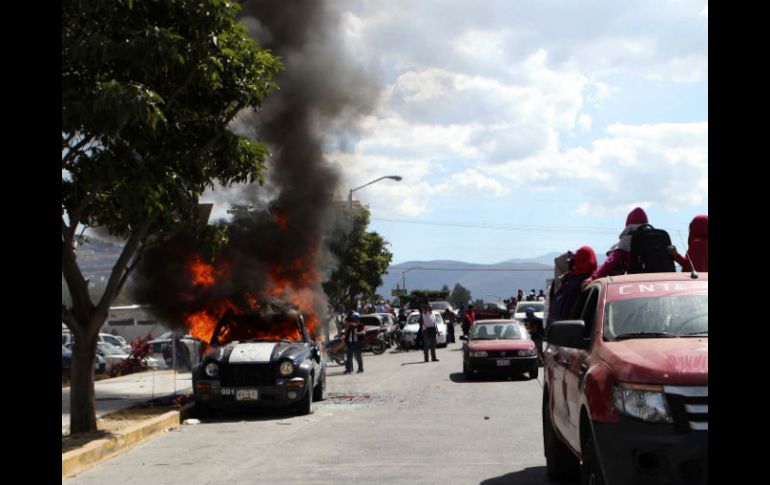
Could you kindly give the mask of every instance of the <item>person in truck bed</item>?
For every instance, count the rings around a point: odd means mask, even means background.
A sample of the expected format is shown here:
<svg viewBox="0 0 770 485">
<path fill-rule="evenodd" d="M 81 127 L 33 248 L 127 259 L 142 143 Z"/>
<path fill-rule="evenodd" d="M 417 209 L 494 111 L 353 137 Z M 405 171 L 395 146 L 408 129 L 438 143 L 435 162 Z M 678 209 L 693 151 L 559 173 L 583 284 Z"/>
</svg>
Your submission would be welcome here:
<svg viewBox="0 0 770 485">
<path fill-rule="evenodd" d="M 614 276 L 623 274 L 631 265 L 631 243 L 632 233 L 643 224 L 648 224 L 647 214 L 641 207 L 637 207 L 628 214 L 625 227 L 619 236 L 619 241 L 607 251 L 607 258 L 603 264 L 595 270 L 587 281 L 589 282 L 596 279 L 607 276 Z"/>
<path fill-rule="evenodd" d="M 684 257 L 677 253 L 676 247 L 672 245 L 667 248 L 668 252 L 682 268 L 682 272 L 690 272 L 694 269 L 697 272 L 708 272 L 708 215 L 698 215 L 692 221 L 689 226 L 688 249 Z"/>
</svg>

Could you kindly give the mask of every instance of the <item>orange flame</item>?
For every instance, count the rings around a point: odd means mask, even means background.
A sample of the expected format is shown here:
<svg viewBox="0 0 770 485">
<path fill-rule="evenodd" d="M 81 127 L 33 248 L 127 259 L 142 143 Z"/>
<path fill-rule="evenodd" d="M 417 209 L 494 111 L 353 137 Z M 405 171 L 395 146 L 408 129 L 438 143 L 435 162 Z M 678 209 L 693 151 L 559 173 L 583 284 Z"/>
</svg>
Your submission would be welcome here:
<svg viewBox="0 0 770 485">
<path fill-rule="evenodd" d="M 206 287 L 213 285 L 215 280 L 214 275 L 214 267 L 210 264 L 202 260 L 200 256 L 196 255 L 194 260 L 190 265 L 190 269 L 192 273 L 194 284 Z"/>
<path fill-rule="evenodd" d="M 320 274 L 316 268 L 317 254 L 314 250 L 305 256 L 297 258 L 288 265 L 274 264 L 269 269 L 270 284 L 264 295 L 257 295 L 247 292 L 242 295 L 234 295 L 230 299 L 205 301 L 202 306 L 194 305 L 197 309 L 184 316 L 184 320 L 188 327 L 190 335 L 205 342 L 209 342 L 218 323 L 230 309 L 238 316 L 261 308 L 259 297 L 267 297 L 290 303 L 297 306 L 305 317 L 305 322 L 309 332 L 313 335 L 319 322 L 314 310 L 317 305 L 315 292 L 320 284 Z M 200 255 L 195 255 L 188 264 L 194 285 L 203 289 L 213 286 L 217 281 L 227 277 L 224 268 L 228 267 L 225 259 L 218 259 L 216 266 L 203 260 Z M 296 340 L 302 337 L 294 322 L 287 321 L 270 325 L 270 328 L 238 329 L 238 334 L 251 336 L 252 331 L 255 338 L 268 338 Z M 272 212 L 280 229 L 284 232 L 288 226 L 288 219 L 282 210 L 274 208 Z M 223 329 L 222 339 L 227 341 L 227 330 Z"/>
<path fill-rule="evenodd" d="M 288 224 L 288 219 L 285 213 L 282 209 L 277 208 L 273 208 L 272 213 L 275 219 L 277 224 L 282 231 L 286 231 Z"/>
</svg>

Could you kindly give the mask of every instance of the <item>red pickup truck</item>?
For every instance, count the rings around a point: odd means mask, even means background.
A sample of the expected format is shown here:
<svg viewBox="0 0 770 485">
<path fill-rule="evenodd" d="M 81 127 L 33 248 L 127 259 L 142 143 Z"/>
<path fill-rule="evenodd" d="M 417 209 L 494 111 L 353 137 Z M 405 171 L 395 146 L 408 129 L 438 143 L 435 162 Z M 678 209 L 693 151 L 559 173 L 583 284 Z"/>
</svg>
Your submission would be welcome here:
<svg viewBox="0 0 770 485">
<path fill-rule="evenodd" d="M 631 484 L 708 483 L 708 274 L 670 273 L 652 273 L 603 278 L 591 282 L 581 294 L 568 320 L 555 322 L 547 327 L 544 357 L 543 430 L 548 477 L 553 480 L 581 480 L 591 484 Z"/>
</svg>

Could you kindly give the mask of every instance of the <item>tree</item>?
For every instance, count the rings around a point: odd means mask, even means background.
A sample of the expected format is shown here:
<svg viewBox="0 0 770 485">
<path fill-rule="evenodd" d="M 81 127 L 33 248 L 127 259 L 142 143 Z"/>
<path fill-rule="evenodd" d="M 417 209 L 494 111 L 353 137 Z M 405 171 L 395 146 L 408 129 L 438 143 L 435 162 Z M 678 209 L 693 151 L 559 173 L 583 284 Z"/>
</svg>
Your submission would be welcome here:
<svg viewBox="0 0 770 485">
<path fill-rule="evenodd" d="M 414 308 L 418 305 L 422 305 L 430 302 L 431 301 L 442 301 L 446 300 L 449 293 L 449 289 L 445 286 L 446 290 L 414 290 L 410 292 L 410 294 L 403 297 L 401 301 L 408 303 L 410 308 Z"/>
<path fill-rule="evenodd" d="M 334 309 L 348 309 L 353 307 L 359 298 L 371 300 L 375 297 L 375 291 L 382 283 L 382 277 L 387 270 L 393 255 L 388 249 L 389 243 L 376 232 L 366 232 L 370 218 L 369 210 L 360 208 L 350 209 L 340 209 L 340 218 L 352 224 L 352 230 L 346 234 L 339 232 L 327 236 L 327 243 L 330 250 L 339 261 L 339 265 L 327 281 L 323 283 L 323 288 Z"/>
<path fill-rule="evenodd" d="M 460 304 L 467 305 L 470 300 L 472 299 L 470 291 L 458 283 L 456 283 L 449 297 L 449 301 L 456 309 Z"/>
<path fill-rule="evenodd" d="M 106 319 L 111 302 L 117 297 L 147 245 L 183 227 L 193 228 L 212 250 L 227 240 L 224 231 L 199 223 L 197 204 L 202 192 L 216 183 L 227 184 L 261 181 L 268 149 L 263 144 L 234 134 L 226 128 L 242 109 L 258 109 L 263 98 L 275 87 L 272 76 L 282 68 L 281 61 L 246 36 L 246 27 L 236 22 L 238 3 L 218 0 L 136 1 L 64 0 L 62 7 L 62 271 L 73 302 L 62 305 L 62 319 L 75 336 L 72 363 L 71 433 L 95 431 L 93 370 L 98 332 Z M 79 230 L 97 226 L 126 241 L 100 298 L 93 300 L 75 254 Z"/>
</svg>

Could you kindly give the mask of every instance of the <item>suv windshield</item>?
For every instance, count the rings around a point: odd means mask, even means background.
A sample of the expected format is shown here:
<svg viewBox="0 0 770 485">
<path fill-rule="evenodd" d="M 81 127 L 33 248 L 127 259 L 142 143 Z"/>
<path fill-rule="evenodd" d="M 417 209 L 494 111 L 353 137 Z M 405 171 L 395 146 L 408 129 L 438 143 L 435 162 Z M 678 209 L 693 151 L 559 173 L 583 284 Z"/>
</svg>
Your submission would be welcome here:
<svg viewBox="0 0 770 485">
<path fill-rule="evenodd" d="M 637 298 L 610 302 L 607 306 L 604 319 L 604 338 L 610 340 L 650 336 L 672 336 L 676 337 L 708 335 L 708 295 L 671 295 L 659 297 Z"/>
</svg>

